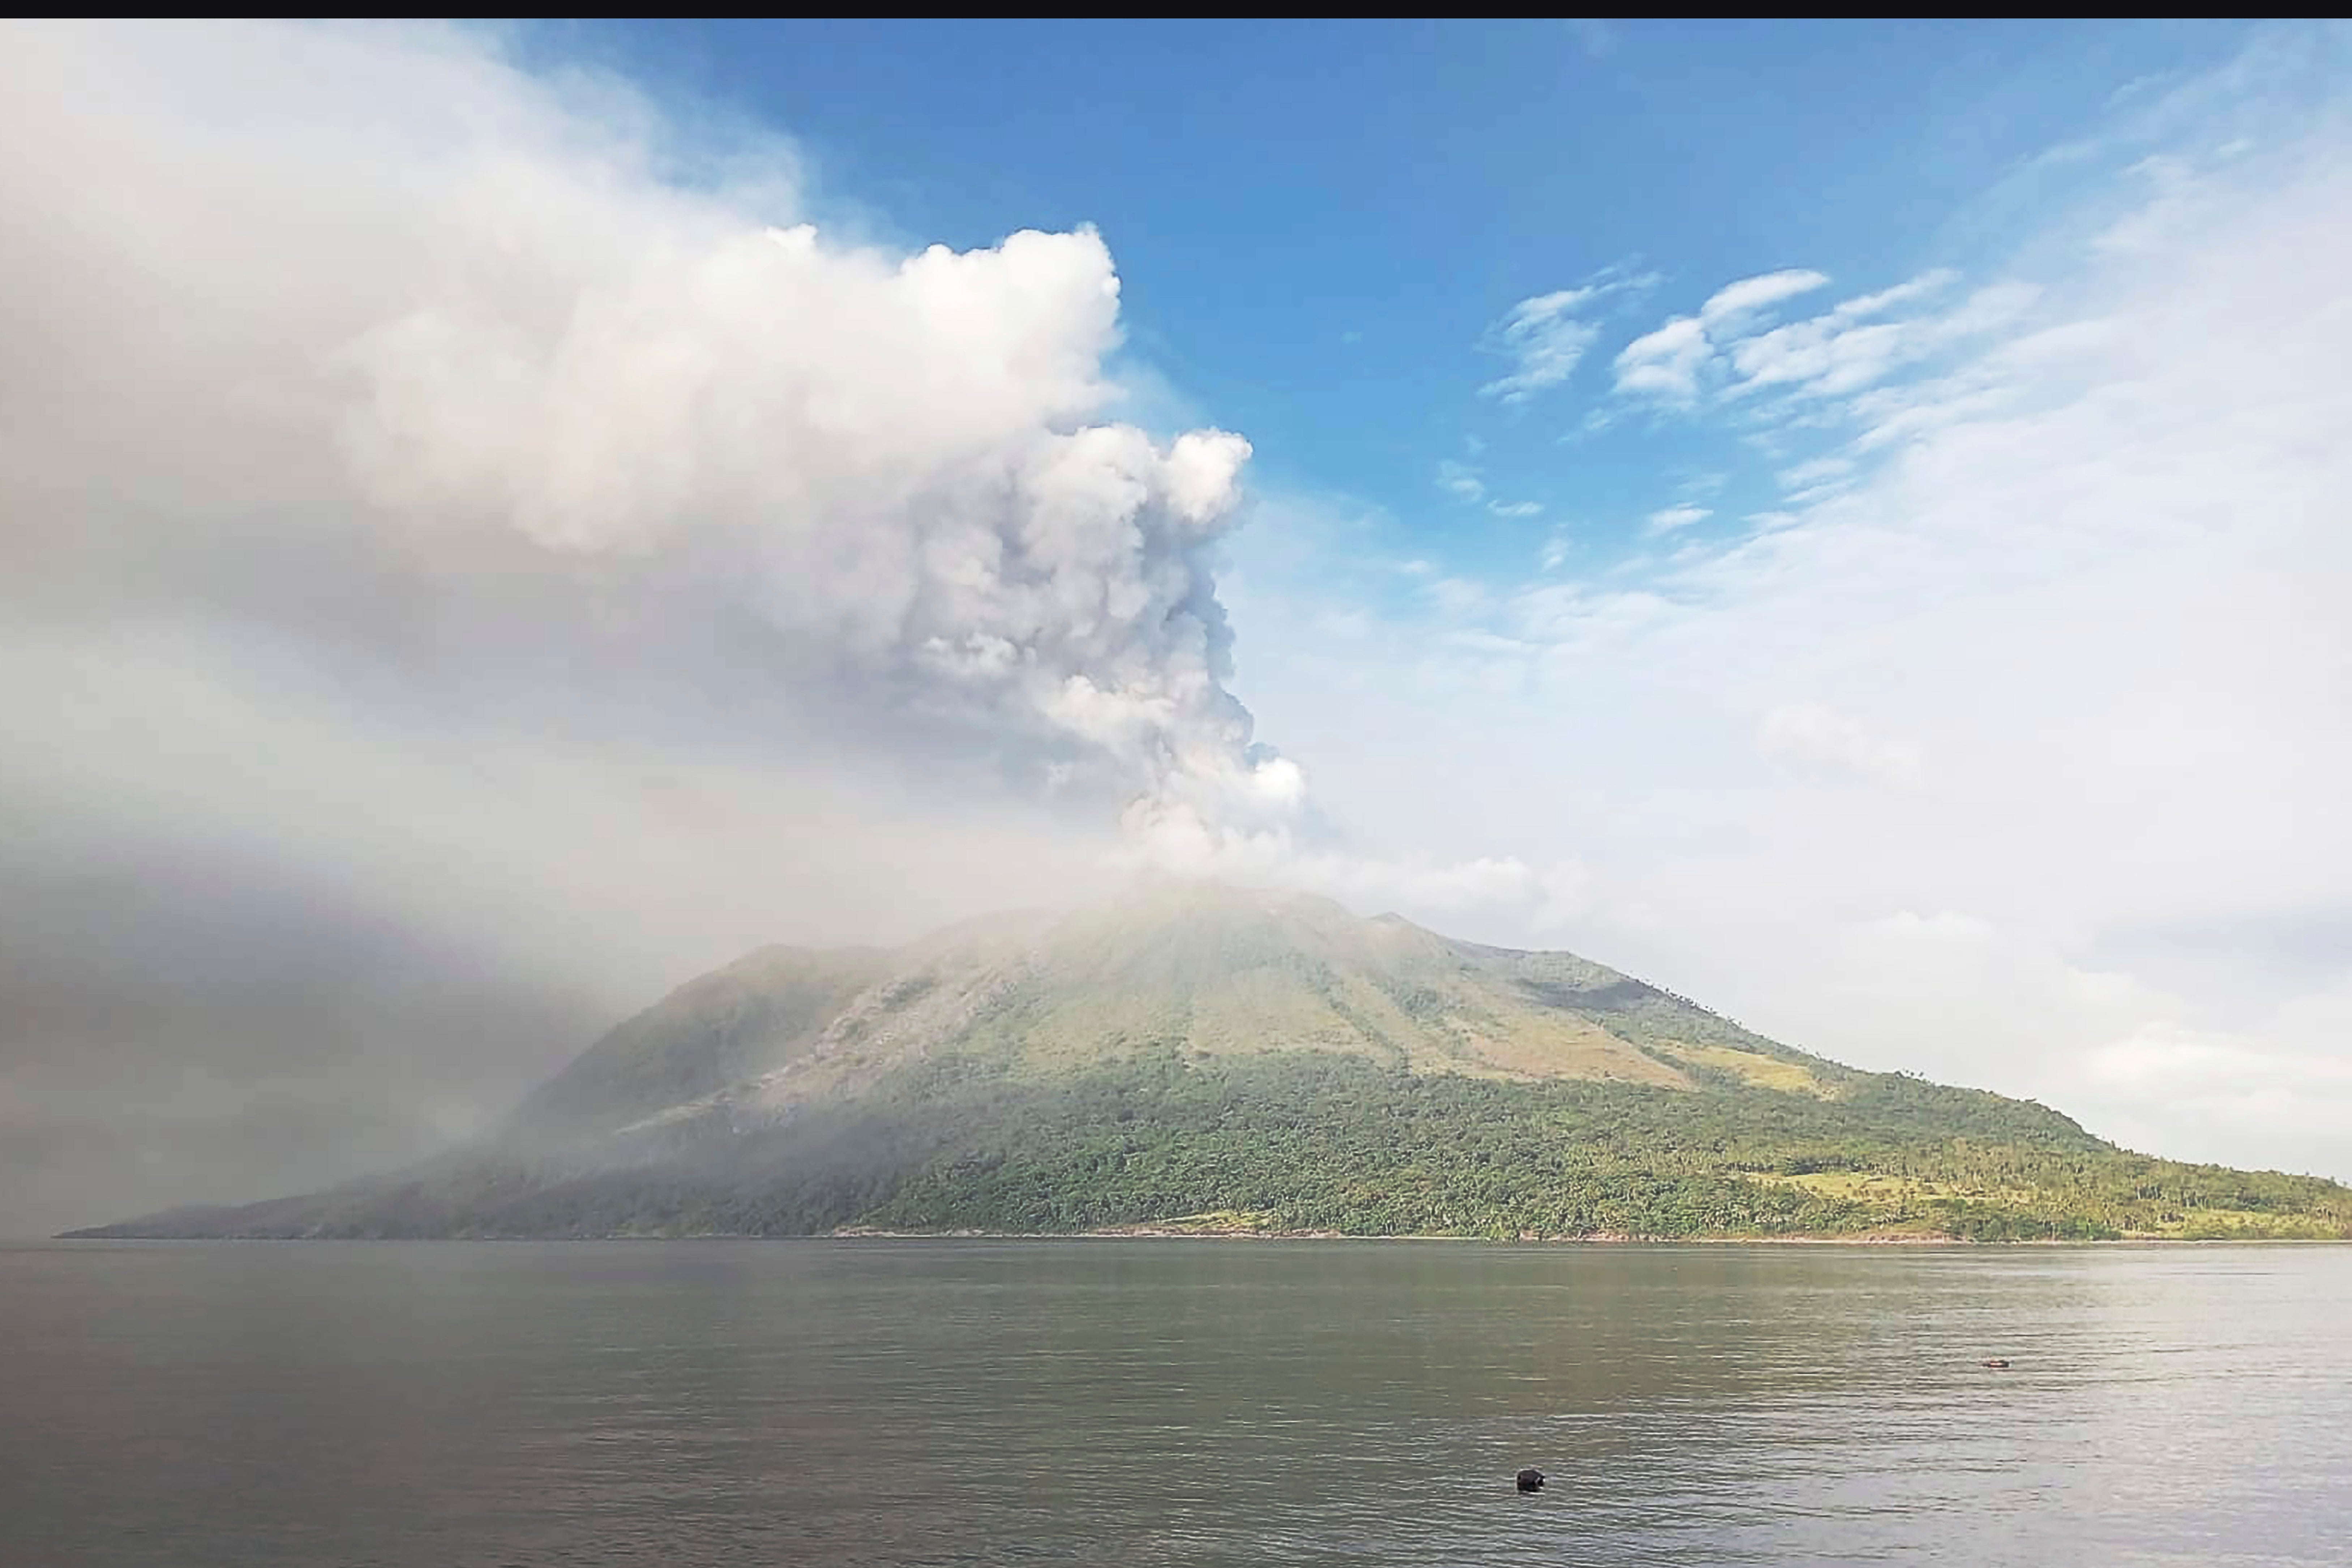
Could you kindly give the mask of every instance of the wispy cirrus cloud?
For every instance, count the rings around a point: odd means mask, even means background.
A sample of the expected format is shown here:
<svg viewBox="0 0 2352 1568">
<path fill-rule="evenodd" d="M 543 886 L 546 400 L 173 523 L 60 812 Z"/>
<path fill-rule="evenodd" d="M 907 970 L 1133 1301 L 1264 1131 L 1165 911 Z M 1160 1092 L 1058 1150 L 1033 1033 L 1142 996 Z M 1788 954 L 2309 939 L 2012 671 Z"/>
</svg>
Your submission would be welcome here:
<svg viewBox="0 0 2352 1568">
<path fill-rule="evenodd" d="M 1847 477 L 1853 471 L 1854 464 L 1851 459 L 1835 457 L 1826 457 L 1804 461 L 1780 470 L 1777 477 L 1784 489 L 1800 489 Z"/>
<path fill-rule="evenodd" d="M 1743 279 L 1721 288 L 1702 305 L 1698 318 L 1711 328 L 1727 328 L 1780 302 L 1825 287 L 1832 281 L 1827 275 L 1811 269 L 1789 268 Z"/>
<path fill-rule="evenodd" d="M 1615 356 L 1613 391 L 1617 403 L 1687 415 L 1714 410 L 1731 415 L 1745 429 L 1743 439 L 1780 464 L 1780 509 L 1810 507 L 1852 489 L 1861 460 L 1939 422 L 1985 410 L 2006 397 L 2007 380 L 1993 373 L 1982 345 L 2013 335 L 2042 299 L 2038 287 L 2017 279 L 1993 283 L 1944 304 L 1959 275 L 1938 268 L 1888 288 L 1848 298 L 1794 321 L 1776 321 L 1778 308 L 1829 285 L 1825 273 L 1789 268 L 1740 279 L 1716 290 L 1694 314 L 1676 316 L 1629 343 Z M 1923 374 L 1958 359 L 1959 368 Z"/>
<path fill-rule="evenodd" d="M 1637 294 L 1654 285 L 1654 276 L 1630 276 L 1615 268 L 1586 285 L 1523 299 L 1489 329 L 1484 347 L 1512 360 L 1514 370 L 1480 386 L 1480 395 L 1496 399 L 1506 405 L 1519 405 L 1568 381 L 1600 334 L 1601 328 L 1589 315 L 1591 308 L 1612 296 Z"/>
<path fill-rule="evenodd" d="M 1689 503 L 1680 503 L 1648 513 L 1644 520 L 1643 531 L 1650 534 L 1662 534 L 1691 527 L 1714 516 L 1711 509 Z"/>
<path fill-rule="evenodd" d="M 1890 310 L 1937 295 L 1958 280 L 1959 274 L 1952 268 L 1937 268 L 1882 290 L 1851 299 L 1837 305 L 1830 314 L 1839 320 L 1851 321 L 1871 318 Z"/>
<path fill-rule="evenodd" d="M 1827 286 L 1831 279 L 1816 270 L 1790 268 L 1748 277 L 1726 285 L 1708 297 L 1696 315 L 1675 317 L 1629 344 L 1615 359 L 1615 389 L 1622 395 L 1644 395 L 1667 404 L 1688 405 L 1699 396 L 1701 374 L 1716 355 L 1717 343 L 1736 336 L 1740 329 L 1779 303 Z"/>
<path fill-rule="evenodd" d="M 1436 465 L 1435 484 L 1441 491 L 1461 504 L 1469 505 L 1484 504 L 1486 510 L 1496 517 L 1515 520 L 1531 518 L 1541 514 L 1544 509 L 1541 503 L 1528 500 L 1509 500 L 1492 496 L 1482 467 L 1457 459 L 1443 459 Z M 1475 456 L 1484 451 L 1486 444 L 1475 436 L 1465 438 L 1465 449 Z"/>
<path fill-rule="evenodd" d="M 1947 311 L 1916 310 L 1948 289 L 1958 277 L 1949 268 L 1936 268 L 1886 289 L 1848 299 L 1811 317 L 1774 325 L 1774 307 L 1828 286 L 1827 275 L 1806 269 L 1785 269 L 1738 279 L 1715 291 L 1694 314 L 1675 317 L 1629 343 L 1615 356 L 1613 389 L 1618 395 L 1675 408 L 1692 409 L 1705 398 L 1734 399 L 1769 390 L 1816 397 L 1861 392 L 1901 368 L 2011 325 L 2033 304 L 2039 291 L 2023 282 L 2001 282 L 1979 289 Z"/>
<path fill-rule="evenodd" d="M 2015 324 L 2040 297 L 2039 288 L 2023 282 L 2003 282 L 1975 290 L 1950 311 L 1889 320 L 1874 319 L 1885 307 L 1863 316 L 1835 310 L 1730 342 L 1724 352 L 1732 374 L 1723 395 L 1733 398 L 1780 387 L 1817 398 L 1854 393 L 1882 382 L 1895 371 L 1959 344 Z"/>
<path fill-rule="evenodd" d="M 1458 501 L 1475 504 L 1486 496 L 1486 485 L 1476 467 L 1454 459 L 1444 459 L 1437 465 L 1435 482 L 1439 489 Z"/>
</svg>

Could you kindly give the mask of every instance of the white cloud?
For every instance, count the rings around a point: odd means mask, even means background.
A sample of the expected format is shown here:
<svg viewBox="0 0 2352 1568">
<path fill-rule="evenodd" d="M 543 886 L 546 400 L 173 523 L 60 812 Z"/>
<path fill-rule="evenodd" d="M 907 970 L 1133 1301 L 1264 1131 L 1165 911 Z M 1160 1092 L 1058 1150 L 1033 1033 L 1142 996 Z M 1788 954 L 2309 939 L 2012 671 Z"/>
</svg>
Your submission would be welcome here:
<svg viewBox="0 0 2352 1568">
<path fill-rule="evenodd" d="M 1738 279 L 1719 289 L 1703 303 L 1697 315 L 1675 317 L 1630 343 L 1616 357 L 1614 388 L 1617 394 L 1648 397 L 1671 405 L 1688 405 L 1699 397 L 1701 374 L 1714 358 L 1719 344 L 1738 336 L 1758 314 L 1778 303 L 1828 285 L 1826 275 L 1805 269 L 1788 269 Z"/>
<path fill-rule="evenodd" d="M 1445 614 L 1454 616 L 1467 614 L 1483 608 L 1489 599 L 1484 585 L 1469 579 L 1449 577 L 1438 579 L 1429 584 L 1426 591 L 1429 597 Z"/>
<path fill-rule="evenodd" d="M 1579 424 L 1558 438 L 1561 444 L 1577 444 L 1610 427 L 1615 422 L 1616 415 L 1607 407 L 1596 407 L 1588 411 Z"/>
<path fill-rule="evenodd" d="M 1539 515 L 1544 509 L 1540 503 L 1527 500 L 1507 501 L 1498 498 L 1489 499 L 1487 486 L 1478 467 L 1455 459 L 1441 459 L 1436 468 L 1436 484 L 1440 489 L 1462 504 L 1476 504 L 1484 501 L 1488 511 L 1496 517 L 1520 520 Z M 1484 443 L 1473 436 L 1467 443 L 1474 456 L 1484 448 Z"/>
<path fill-rule="evenodd" d="M 2314 1040 L 2305 1048 L 2284 1048 L 2274 1040 L 2231 1031 L 2202 1030 L 2160 1020 L 2143 1025 L 2088 1054 L 2075 1075 L 2077 1096 L 2095 1096 L 2108 1108 L 2104 1130 L 2130 1146 L 2161 1151 L 2179 1136 L 2174 1130 L 2186 1121 L 2201 1128 L 2210 1145 L 2243 1151 L 2233 1157 L 2256 1167 L 2283 1167 L 2300 1173 L 2341 1174 L 2341 1165 L 2320 1167 L 2352 1114 L 2352 1069 L 2334 1040 Z"/>
<path fill-rule="evenodd" d="M 1592 284 L 1519 300 L 1488 332 L 1488 346 L 1516 362 L 1514 372 L 1483 384 L 1479 394 L 1514 405 L 1568 381 L 1601 330 L 1580 313 L 1612 294 L 1645 289 L 1654 280 L 1612 274 Z"/>
<path fill-rule="evenodd" d="M 1696 318 L 1678 317 L 1629 344 L 1615 359 L 1615 389 L 1621 394 L 1653 395 L 1667 402 L 1689 403 L 1697 397 L 1699 374 L 1713 353 L 1702 323 Z"/>
<path fill-rule="evenodd" d="M 2000 361 L 2006 356 L 1996 353 L 1954 374 L 1874 389 L 1849 400 L 1844 411 L 1860 430 L 1849 445 L 1857 454 L 1869 454 L 1946 426 L 2001 411 L 2018 396 L 2023 379 L 2002 373 Z"/>
<path fill-rule="evenodd" d="M 1481 395 L 1496 397 L 1507 404 L 1518 403 L 1568 380 L 1598 332 L 1598 326 L 1580 319 L 1572 312 L 1593 297 L 1591 289 L 1562 290 L 1519 301 L 1498 325 L 1494 335 L 1498 346 L 1517 362 L 1514 373 L 1489 382 L 1480 388 Z"/>
<path fill-rule="evenodd" d="M 2036 301 L 2039 290 L 2023 283 L 2004 283 L 1977 290 L 1948 314 L 1890 321 L 1871 320 L 1859 324 L 1835 310 L 1816 318 L 1779 327 L 1729 345 L 1727 355 L 1733 374 L 1733 395 L 1776 387 L 1791 387 L 1811 396 L 1832 396 L 1857 392 L 1882 380 L 1898 369 L 2014 323 Z"/>
<path fill-rule="evenodd" d="M 1802 772 L 1829 771 L 1849 773 L 1886 784 L 1907 786 L 1919 782 L 1925 770 L 1917 747 L 1880 737 L 1857 719 L 1815 701 L 1778 704 L 1764 714 L 1756 731 L 1758 747 L 1769 760 Z"/>
<path fill-rule="evenodd" d="M 1827 286 L 1831 279 L 1825 275 L 1812 270 L 1792 268 L 1750 277 L 1725 286 L 1703 302 L 1698 320 L 1711 329 L 1730 329 L 1754 313 L 1782 301 Z"/>
<path fill-rule="evenodd" d="M 1827 481 L 1843 479 L 1853 474 L 1855 464 L 1850 459 L 1831 456 L 1808 460 L 1780 470 L 1777 477 L 1784 489 L 1803 489 Z"/>
<path fill-rule="evenodd" d="M 1214 828 L 1194 818 L 1158 820 L 1129 838 L 1126 864 L 1247 886 L 1279 886 L 1322 893 L 1364 913 L 1406 911 L 1436 921 L 1507 911 L 1507 917 L 1549 927 L 1573 917 L 1590 903 L 1591 877 L 1573 858 L 1536 866 L 1508 856 L 1441 861 L 1423 857 L 1377 858 L 1299 847 L 1286 830 L 1246 831 Z"/>
<path fill-rule="evenodd" d="M 1710 509 L 1688 503 L 1683 503 L 1651 512 L 1644 520 L 1644 531 L 1654 534 L 1662 533 L 1686 528 L 1705 521 L 1713 515 Z"/>
<path fill-rule="evenodd" d="M 1842 321 L 1862 320 L 1881 314 L 1897 306 L 1909 304 L 1941 292 L 1958 280 L 1959 273 L 1950 268 L 1937 268 L 1884 290 L 1850 299 L 1838 304 L 1830 314 Z"/>
<path fill-rule="evenodd" d="M 1436 480 L 1439 489 L 1458 500 L 1466 503 L 1475 503 L 1485 498 L 1486 487 L 1476 468 L 1456 460 L 1445 459 L 1437 465 Z"/>
<path fill-rule="evenodd" d="M 2276 1126 L 2283 1113 L 2314 1125 L 2305 1131 L 2335 1131 L 2344 1101 L 2352 1101 L 2352 1060 L 2331 1055 L 2302 1056 L 2246 1037 L 2198 1031 L 2155 1023 L 2095 1049 L 2086 1058 L 2085 1073 L 2146 1100 L 2237 1101 L 2249 1112 L 2236 1117 L 2254 1132 Z M 2335 1091 L 2322 1100 L 2295 1094 L 2283 1087 L 2288 1084 L 2323 1085 Z"/>
<path fill-rule="evenodd" d="M 1939 268 L 1876 293 L 1852 298 L 1811 318 L 1765 329 L 1760 320 L 1769 308 L 1827 285 L 1826 275 L 1793 268 L 1741 279 L 1716 291 L 1695 316 L 1678 316 L 1627 345 L 1615 358 L 1615 393 L 1685 409 L 1712 391 L 1727 399 L 1775 389 L 1816 399 L 1856 394 L 1904 368 L 2011 325 L 2036 301 L 2037 290 L 2021 282 L 2000 283 L 1979 290 L 1948 312 L 1881 321 L 1890 311 L 1930 300 L 1957 281 L 1957 273 Z"/>
</svg>

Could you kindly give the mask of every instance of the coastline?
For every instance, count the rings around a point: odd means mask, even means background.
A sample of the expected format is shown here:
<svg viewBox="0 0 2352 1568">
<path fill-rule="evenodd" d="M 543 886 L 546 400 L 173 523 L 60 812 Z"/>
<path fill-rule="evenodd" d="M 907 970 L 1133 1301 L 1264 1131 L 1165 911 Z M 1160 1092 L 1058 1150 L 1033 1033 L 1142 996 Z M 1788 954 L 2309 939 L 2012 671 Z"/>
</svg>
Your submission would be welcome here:
<svg viewBox="0 0 2352 1568">
<path fill-rule="evenodd" d="M 170 1235 L 79 1230 L 0 1241 L 0 1247 L 46 1246 L 78 1241 L 198 1244 L 237 1243 L 280 1245 L 323 1242 L 358 1245 L 456 1242 L 475 1244 L 742 1241 L 790 1243 L 814 1241 L 1074 1241 L 1102 1240 L 1404 1243 L 1492 1246 L 1921 1247 L 2012 1248 L 2251 1246 L 2352 1247 L 2352 1237 L 2174 1237 L 2137 1233 L 2105 1239 L 2032 1238 L 1985 1240 L 1910 1232 L 1821 1236 L 1728 1234 L 1655 1236 L 1610 1232 L 1576 1236 L 1486 1237 L 1454 1234 L 1369 1234 L 1326 1230 L 1217 1229 L 1146 1226 L 1071 1231 L 1023 1231 L 976 1229 L 909 1230 L 852 1226 L 822 1232 L 789 1234 L 712 1231 L 576 1234 L 465 1233 L 434 1236 Z"/>
<path fill-rule="evenodd" d="M 1504 1237 L 1437 1234 L 1370 1235 L 1336 1231 L 1188 1227 L 1147 1225 L 1073 1231 L 1009 1231 L 979 1229 L 906 1230 L 850 1226 L 822 1234 L 824 1239 L 898 1241 L 943 1240 L 1093 1240 L 1324 1241 L 1438 1243 L 1519 1246 L 1775 1246 L 1864 1247 L 2100 1247 L 2137 1246 L 2281 1245 L 2348 1246 L 2352 1237 L 2177 1237 L 2148 1234 L 2098 1240 L 2044 1238 L 1980 1241 L 1938 1234 L 1867 1233 L 1843 1236 L 1721 1234 L 1678 1236 L 1652 1236 L 1611 1232 L 1575 1236 L 1522 1236 Z"/>
</svg>

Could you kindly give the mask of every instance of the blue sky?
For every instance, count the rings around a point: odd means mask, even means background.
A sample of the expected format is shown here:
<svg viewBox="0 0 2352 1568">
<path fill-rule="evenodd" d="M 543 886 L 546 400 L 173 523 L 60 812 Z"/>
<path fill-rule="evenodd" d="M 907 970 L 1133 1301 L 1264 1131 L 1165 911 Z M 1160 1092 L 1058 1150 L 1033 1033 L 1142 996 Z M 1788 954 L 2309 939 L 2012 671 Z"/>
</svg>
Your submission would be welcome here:
<svg viewBox="0 0 2352 1568">
<path fill-rule="evenodd" d="M 1014 227 L 1098 226 L 1120 266 L 1129 353 L 1168 381 L 1187 414 L 1249 434 L 1260 487 L 1342 496 L 1385 514 L 1403 552 L 1464 569 L 1505 570 L 1538 558 L 1559 528 L 1586 564 L 1641 547 L 1645 519 L 1704 501 L 1712 535 L 1775 503 L 1773 463 L 1686 419 L 1630 416 L 1609 399 L 1611 357 L 1628 342 L 1738 279 L 1785 268 L 1817 269 L 1831 281 L 1794 304 L 1820 309 L 1945 268 L 1986 282 L 2048 204 L 2106 171 L 2097 160 L 2036 164 L 2114 121 L 2118 103 L 2225 58 L 2245 37 L 2242 24 L 1638 22 L 1329 25 L 775 22 L 566 28 L 550 39 L 669 90 L 727 105 L 790 134 L 813 161 L 817 210 L 908 245 L 989 246 Z M 1639 281 L 1580 313 L 1597 331 L 1573 374 L 1510 405 L 1478 391 L 1513 370 L 1498 329 L 1517 304 L 1612 273 Z M 1449 503 L 1439 465 L 1475 467 L 1481 503 L 1544 509 L 1528 517 Z M 1604 409 L 1620 417 L 1598 437 L 1581 425 Z"/>
</svg>

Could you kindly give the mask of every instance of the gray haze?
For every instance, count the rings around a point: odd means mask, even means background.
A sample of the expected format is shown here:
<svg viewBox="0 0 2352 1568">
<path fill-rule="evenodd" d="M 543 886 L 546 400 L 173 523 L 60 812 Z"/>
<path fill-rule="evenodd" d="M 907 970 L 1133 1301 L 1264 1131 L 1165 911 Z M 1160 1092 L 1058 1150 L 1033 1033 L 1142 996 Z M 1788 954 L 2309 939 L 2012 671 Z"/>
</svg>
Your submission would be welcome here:
<svg viewBox="0 0 2352 1568">
<path fill-rule="evenodd" d="M 1213 431 L 1160 439 L 1116 420 L 1117 275 L 1094 235 L 1016 234 L 995 250 L 899 257 L 827 239 L 804 224 L 790 148 L 753 137 L 687 145 L 627 89 L 593 77 L 527 78 L 478 36 L 421 28 L 11 26 L 0 83 L 0 1231 L 37 1228 L 179 1197 L 244 1195 L 351 1173 L 473 1130 L 605 1021 L 759 941 L 904 938 L 953 914 L 1087 889 L 1162 839 L 1286 831 L 1302 790 L 1225 690 L 1230 640 L 1209 553 L 1236 518 L 1245 441 Z"/>
</svg>

